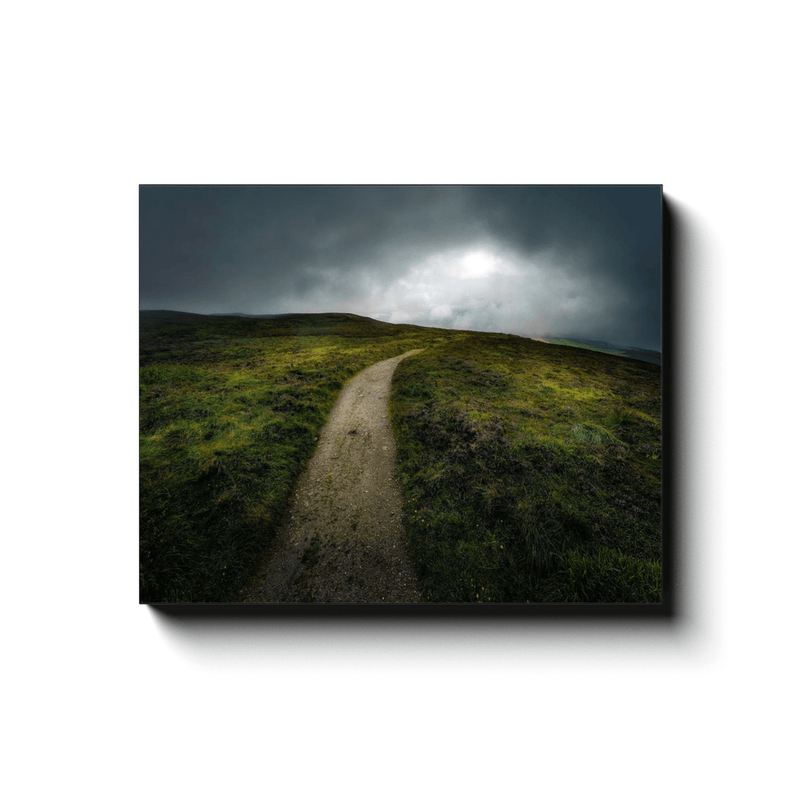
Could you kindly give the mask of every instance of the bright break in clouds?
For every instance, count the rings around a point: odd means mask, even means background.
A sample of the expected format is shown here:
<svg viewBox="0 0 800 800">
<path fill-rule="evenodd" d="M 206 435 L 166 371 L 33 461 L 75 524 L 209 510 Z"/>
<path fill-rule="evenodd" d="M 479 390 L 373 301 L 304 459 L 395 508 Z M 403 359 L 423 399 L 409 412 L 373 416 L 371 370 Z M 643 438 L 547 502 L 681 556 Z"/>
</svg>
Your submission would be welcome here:
<svg viewBox="0 0 800 800">
<path fill-rule="evenodd" d="M 210 314 L 230 313 L 349 312 L 382 320 L 450 328 L 504 332 L 533 337 L 581 337 L 655 350 L 661 350 L 661 186 L 141 186 L 140 191 L 140 307 Z"/>
</svg>

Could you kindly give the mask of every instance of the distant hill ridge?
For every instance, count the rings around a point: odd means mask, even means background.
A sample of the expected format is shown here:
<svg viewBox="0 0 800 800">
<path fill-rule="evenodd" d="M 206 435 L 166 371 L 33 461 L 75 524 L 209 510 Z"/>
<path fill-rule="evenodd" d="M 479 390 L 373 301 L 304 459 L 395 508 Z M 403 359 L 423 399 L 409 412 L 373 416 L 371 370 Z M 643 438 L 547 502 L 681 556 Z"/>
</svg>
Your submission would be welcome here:
<svg viewBox="0 0 800 800">
<path fill-rule="evenodd" d="M 151 319 L 163 319 L 185 320 L 206 318 L 213 317 L 237 317 L 244 318 L 265 319 L 276 318 L 288 315 L 282 314 L 271 314 L 255 315 L 239 313 L 217 314 L 203 314 L 191 312 L 186 312 L 170 310 L 140 310 L 140 318 Z"/>
<path fill-rule="evenodd" d="M 342 317 L 361 320 L 379 325 L 392 325 L 392 323 L 346 312 L 305 313 L 301 312 L 289 312 L 278 314 L 249 314 L 238 312 L 219 314 L 202 314 L 169 310 L 140 310 L 140 322 L 188 322 L 202 319 L 231 317 L 235 318 L 259 320 L 274 319 L 288 319 L 300 317 Z M 573 337 L 565 338 L 551 338 L 540 338 L 536 340 L 552 344 L 576 347 L 632 358 L 661 366 L 661 352 L 628 346 L 620 346 L 603 341 Z M 418 328 L 427 327 L 407 323 L 404 325 Z"/>
<path fill-rule="evenodd" d="M 175 321 L 230 317 L 250 319 L 275 319 L 299 317 L 344 317 L 354 319 L 360 319 L 381 324 L 392 324 L 380 320 L 376 320 L 368 317 L 347 312 L 288 312 L 276 314 L 248 314 L 239 312 L 206 314 L 168 310 L 140 310 L 140 319 L 158 319 L 165 320 L 174 319 Z"/>
<path fill-rule="evenodd" d="M 610 354 L 632 358 L 661 366 L 661 352 L 629 346 L 621 346 L 598 340 L 573 338 L 552 338 L 545 340 L 552 344 L 557 344 L 593 350 Z"/>
</svg>

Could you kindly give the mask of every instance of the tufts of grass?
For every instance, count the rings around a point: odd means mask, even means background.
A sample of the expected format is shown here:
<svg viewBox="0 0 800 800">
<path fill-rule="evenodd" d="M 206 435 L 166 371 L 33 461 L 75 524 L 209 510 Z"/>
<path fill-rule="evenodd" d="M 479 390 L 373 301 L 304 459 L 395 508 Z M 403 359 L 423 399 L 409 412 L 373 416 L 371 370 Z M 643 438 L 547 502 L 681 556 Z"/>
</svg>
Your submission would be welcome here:
<svg viewBox="0 0 800 800">
<path fill-rule="evenodd" d="M 625 555 L 617 550 L 601 547 L 595 552 L 570 551 L 560 556 L 558 566 L 553 572 L 543 591 L 544 599 L 551 602 L 658 603 L 661 598 L 661 565 L 658 561 L 640 559 Z"/>
<path fill-rule="evenodd" d="M 432 346 L 415 358 L 401 362 L 395 374 L 390 411 L 398 442 L 399 476 L 404 495 L 406 527 L 426 599 L 437 602 L 657 602 L 660 598 L 661 523 L 660 422 L 660 367 L 575 348 L 559 348 L 517 337 L 494 334 L 468 334 L 457 340 Z"/>
<path fill-rule="evenodd" d="M 142 602 L 221 602 L 234 600 L 271 539 L 296 480 L 313 452 L 318 434 L 343 383 L 367 365 L 418 347 L 426 351 L 399 364 L 389 408 L 396 434 L 406 530 L 427 599 L 440 602 L 657 602 L 660 597 L 661 407 L 660 368 L 583 349 L 552 346 L 514 336 L 460 332 L 392 325 L 347 314 L 289 315 L 267 320 L 142 312 L 140 346 L 140 598 Z"/>
<path fill-rule="evenodd" d="M 341 387 L 349 378 L 374 362 L 456 337 L 454 332 L 387 324 L 347 314 L 291 315 L 268 320 L 141 312 L 140 325 L 140 601 L 149 603 L 218 602 L 233 601 L 273 536 L 295 482 L 314 451 L 316 439 Z"/>
<path fill-rule="evenodd" d="M 614 437 L 607 429 L 595 424 L 582 422 L 577 424 L 570 429 L 569 433 L 577 440 L 597 445 L 601 445 L 615 441 Z"/>
</svg>

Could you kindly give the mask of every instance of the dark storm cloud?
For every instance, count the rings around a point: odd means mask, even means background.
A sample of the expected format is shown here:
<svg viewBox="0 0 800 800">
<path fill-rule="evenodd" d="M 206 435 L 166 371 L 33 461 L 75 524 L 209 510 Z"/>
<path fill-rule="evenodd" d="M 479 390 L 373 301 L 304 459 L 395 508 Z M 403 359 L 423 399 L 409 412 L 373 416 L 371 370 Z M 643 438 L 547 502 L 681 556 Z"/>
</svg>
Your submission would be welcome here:
<svg viewBox="0 0 800 800">
<path fill-rule="evenodd" d="M 216 313 L 230 312 L 349 311 L 393 321 L 538 335 L 575 335 L 646 347 L 660 348 L 660 187 L 376 187 L 324 186 L 160 187 L 140 188 L 140 307 Z"/>
<path fill-rule="evenodd" d="M 659 186 L 544 186 L 540 187 L 483 187 L 475 196 L 477 213 L 485 219 L 497 237 L 531 257 L 548 251 L 562 254 L 560 269 L 574 280 L 568 298 L 573 300 L 601 278 L 603 289 L 592 314 L 588 315 L 596 332 L 615 341 L 633 337 L 660 348 L 661 268 L 661 191 Z M 589 336 L 588 329 L 576 319 L 573 334 Z"/>
</svg>

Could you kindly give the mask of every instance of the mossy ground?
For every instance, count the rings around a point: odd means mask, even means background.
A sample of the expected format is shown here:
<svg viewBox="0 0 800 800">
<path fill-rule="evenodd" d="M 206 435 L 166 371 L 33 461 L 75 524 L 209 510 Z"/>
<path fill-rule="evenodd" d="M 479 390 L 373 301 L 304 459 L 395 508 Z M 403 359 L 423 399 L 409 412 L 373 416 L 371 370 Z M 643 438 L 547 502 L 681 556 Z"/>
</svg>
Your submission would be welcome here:
<svg viewBox="0 0 800 800">
<path fill-rule="evenodd" d="M 481 334 L 387 324 L 349 314 L 289 315 L 271 320 L 142 313 L 140 352 L 140 602 L 222 602 L 235 600 L 274 533 L 297 479 L 313 453 L 318 434 L 344 382 L 370 364 L 421 347 L 426 351 L 400 363 L 395 374 L 390 411 L 398 443 L 398 470 L 404 496 L 406 528 L 426 598 L 438 602 L 659 602 L 661 595 L 661 368 L 632 360 L 500 334 Z"/>
<path fill-rule="evenodd" d="M 445 346 L 436 346 L 400 364 L 395 374 L 391 411 L 398 441 L 399 470 L 406 500 L 406 525 L 426 599 L 435 602 L 659 602 L 661 598 L 661 368 L 628 359 L 497 334 L 472 334 Z"/>
<path fill-rule="evenodd" d="M 296 480 L 313 453 L 316 438 L 342 386 L 352 376 L 377 361 L 454 337 L 452 332 L 382 323 L 346 314 L 294 315 L 268 320 L 142 313 L 140 345 L 140 602 L 223 602 L 233 600 L 270 540 Z"/>
</svg>

